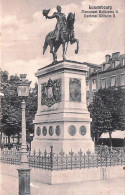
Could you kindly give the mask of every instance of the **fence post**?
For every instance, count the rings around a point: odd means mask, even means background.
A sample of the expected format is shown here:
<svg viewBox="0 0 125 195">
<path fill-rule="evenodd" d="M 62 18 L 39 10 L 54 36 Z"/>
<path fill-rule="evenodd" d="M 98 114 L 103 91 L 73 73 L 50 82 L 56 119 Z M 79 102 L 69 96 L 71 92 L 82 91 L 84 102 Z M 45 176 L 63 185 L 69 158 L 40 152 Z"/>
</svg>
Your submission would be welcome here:
<svg viewBox="0 0 125 195">
<path fill-rule="evenodd" d="M 33 166 L 35 169 L 36 161 L 36 152 L 34 148 L 33 155 L 34 162 Z"/>
<path fill-rule="evenodd" d="M 50 158 L 51 168 L 51 172 L 53 169 L 53 146 L 50 146 L 51 151 L 50 152 Z"/>
<path fill-rule="evenodd" d="M 111 153 L 110 151 L 110 166 L 111 168 L 112 160 L 111 162 L 112 158 Z"/>
<path fill-rule="evenodd" d="M 80 163 L 80 170 L 81 168 L 82 160 L 81 162 L 82 153 L 81 148 L 79 152 L 78 151 Z"/>
<path fill-rule="evenodd" d="M 107 166 L 107 152 L 105 158 L 106 156 L 106 168 Z"/>
<path fill-rule="evenodd" d="M 85 152 L 83 156 L 84 158 L 84 168 L 86 168 L 86 157 Z"/>
<path fill-rule="evenodd" d="M 88 168 L 92 167 L 91 166 L 90 161 L 90 157 L 89 159 L 91 152 L 89 150 L 85 153 L 87 153 L 87 156 Z"/>
<path fill-rule="evenodd" d="M 46 169 L 46 157 L 47 153 L 45 148 L 44 156 L 45 158 L 45 171 Z"/>
<path fill-rule="evenodd" d="M 67 164 L 68 162 L 67 157 L 67 153 L 66 156 L 66 171 L 67 169 Z"/>
<path fill-rule="evenodd" d="M 69 151 L 69 153 L 71 157 L 71 171 L 73 167 L 72 168 L 73 158 L 73 154 L 75 153 L 72 152 L 72 148 L 70 153 Z"/>
<path fill-rule="evenodd" d="M 38 161 L 39 159 L 38 163 L 39 161 L 39 165 L 38 165 L 40 169 L 41 165 L 41 152 L 39 148 Z"/>
<path fill-rule="evenodd" d="M 44 164 L 43 157 L 44 159 L 43 155 L 43 153 L 41 159 L 42 157 L 42 168 L 43 170 Z"/>
</svg>

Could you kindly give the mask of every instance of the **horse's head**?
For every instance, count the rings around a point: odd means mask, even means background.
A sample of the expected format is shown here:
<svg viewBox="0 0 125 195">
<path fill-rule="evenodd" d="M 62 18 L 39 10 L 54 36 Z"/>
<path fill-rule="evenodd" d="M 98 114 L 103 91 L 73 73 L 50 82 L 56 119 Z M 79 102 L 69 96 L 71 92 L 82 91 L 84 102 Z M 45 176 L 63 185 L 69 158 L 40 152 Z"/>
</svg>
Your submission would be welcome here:
<svg viewBox="0 0 125 195">
<path fill-rule="evenodd" d="M 72 30 L 73 28 L 74 30 L 74 26 L 75 16 L 75 12 L 74 15 L 71 11 L 68 15 L 67 20 L 67 27 Z"/>
<path fill-rule="evenodd" d="M 68 15 L 67 20 L 75 20 L 75 12 L 74 15 L 71 11 Z"/>
</svg>

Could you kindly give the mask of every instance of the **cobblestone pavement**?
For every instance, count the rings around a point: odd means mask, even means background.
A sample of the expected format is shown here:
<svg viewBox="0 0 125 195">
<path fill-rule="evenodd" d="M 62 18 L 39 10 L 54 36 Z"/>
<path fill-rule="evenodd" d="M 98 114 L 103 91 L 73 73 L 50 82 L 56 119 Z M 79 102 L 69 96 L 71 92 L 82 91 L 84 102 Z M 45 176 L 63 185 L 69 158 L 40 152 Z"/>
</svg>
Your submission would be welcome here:
<svg viewBox="0 0 125 195">
<path fill-rule="evenodd" d="M 31 195 L 125 195 L 125 179 L 121 178 L 122 179 L 114 179 L 110 180 L 96 181 L 84 182 L 68 184 L 52 185 L 48 185 L 36 182 L 31 182 L 30 187 L 31 185 Z M 3 175 L 0 175 L 0 195 L 18 195 L 18 179 L 15 177 L 5 175 L 1 174 Z"/>
</svg>

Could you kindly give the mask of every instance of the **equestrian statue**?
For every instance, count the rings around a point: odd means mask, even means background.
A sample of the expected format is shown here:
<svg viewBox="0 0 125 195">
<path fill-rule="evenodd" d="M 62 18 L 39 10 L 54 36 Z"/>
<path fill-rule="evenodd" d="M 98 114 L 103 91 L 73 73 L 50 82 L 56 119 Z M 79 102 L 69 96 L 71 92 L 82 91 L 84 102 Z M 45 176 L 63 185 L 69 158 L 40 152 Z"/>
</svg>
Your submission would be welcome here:
<svg viewBox="0 0 125 195">
<path fill-rule="evenodd" d="M 66 59 L 65 55 L 67 50 L 68 45 L 69 41 L 71 45 L 72 44 L 76 42 L 77 46 L 77 47 L 75 51 L 76 55 L 77 54 L 79 49 L 79 43 L 78 39 L 75 38 L 74 28 L 75 14 L 71 13 L 69 13 L 67 19 L 65 15 L 65 14 L 61 12 L 61 6 L 58 5 L 57 8 L 57 12 L 54 12 L 52 16 L 48 16 L 50 9 L 48 10 L 43 9 L 43 16 L 47 17 L 45 18 L 47 19 L 51 19 L 55 18 L 57 19 L 57 23 L 54 30 L 48 33 L 45 39 L 44 45 L 43 48 L 43 56 L 46 50 L 48 45 L 50 46 L 50 53 L 52 53 L 53 57 L 53 63 L 54 65 L 57 61 L 57 54 L 56 54 L 61 44 L 62 44 L 63 52 L 63 61 L 67 60 Z"/>
</svg>

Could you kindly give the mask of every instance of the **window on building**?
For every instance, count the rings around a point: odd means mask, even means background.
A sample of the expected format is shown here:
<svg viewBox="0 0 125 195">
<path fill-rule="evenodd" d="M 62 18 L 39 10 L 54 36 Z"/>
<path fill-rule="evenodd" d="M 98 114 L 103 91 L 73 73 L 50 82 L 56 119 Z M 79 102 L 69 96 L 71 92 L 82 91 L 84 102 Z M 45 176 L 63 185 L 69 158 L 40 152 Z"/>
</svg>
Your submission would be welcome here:
<svg viewBox="0 0 125 195">
<path fill-rule="evenodd" d="M 112 65 L 113 68 L 115 68 L 115 62 L 113 62 Z"/>
<path fill-rule="evenodd" d="M 96 90 L 96 79 L 93 79 L 92 82 L 92 90 Z"/>
<path fill-rule="evenodd" d="M 101 81 L 101 88 L 106 88 L 106 78 L 102 78 Z"/>
<path fill-rule="evenodd" d="M 121 85 L 125 85 L 125 73 L 124 73 L 122 74 L 121 75 Z"/>
<path fill-rule="evenodd" d="M 116 86 L 116 76 L 111 76 L 111 84 L 112 88 L 114 86 Z"/>
<path fill-rule="evenodd" d="M 105 71 L 105 64 L 103 64 L 103 71 Z"/>
<path fill-rule="evenodd" d="M 87 78 L 89 76 L 89 72 L 87 70 L 86 75 Z"/>
<path fill-rule="evenodd" d="M 89 81 L 87 79 L 86 84 L 86 91 L 89 91 Z"/>
<path fill-rule="evenodd" d="M 119 59 L 118 61 L 117 59 L 115 62 L 115 67 L 117 67 L 120 63 Z"/>
<path fill-rule="evenodd" d="M 122 61 L 122 65 L 125 65 L 125 57 Z"/>
<path fill-rule="evenodd" d="M 86 97 L 89 98 L 89 91 L 86 92 Z"/>
</svg>

